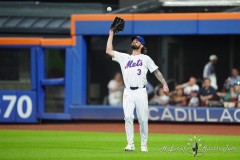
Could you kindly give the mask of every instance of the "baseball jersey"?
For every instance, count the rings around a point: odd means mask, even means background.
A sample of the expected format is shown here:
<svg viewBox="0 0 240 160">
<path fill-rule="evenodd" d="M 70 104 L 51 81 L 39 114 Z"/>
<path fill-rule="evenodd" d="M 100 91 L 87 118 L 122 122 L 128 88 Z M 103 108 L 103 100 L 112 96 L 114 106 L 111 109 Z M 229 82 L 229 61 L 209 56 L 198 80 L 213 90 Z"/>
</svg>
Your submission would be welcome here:
<svg viewBox="0 0 240 160">
<path fill-rule="evenodd" d="M 124 81 L 126 87 L 142 87 L 147 84 L 147 80 L 146 77 L 148 70 L 152 73 L 154 71 L 158 68 L 153 61 L 149 56 L 143 54 L 137 55 L 130 55 L 128 54 L 115 51 L 114 52 L 114 56 L 113 60 L 119 63 L 121 68 Z"/>
</svg>

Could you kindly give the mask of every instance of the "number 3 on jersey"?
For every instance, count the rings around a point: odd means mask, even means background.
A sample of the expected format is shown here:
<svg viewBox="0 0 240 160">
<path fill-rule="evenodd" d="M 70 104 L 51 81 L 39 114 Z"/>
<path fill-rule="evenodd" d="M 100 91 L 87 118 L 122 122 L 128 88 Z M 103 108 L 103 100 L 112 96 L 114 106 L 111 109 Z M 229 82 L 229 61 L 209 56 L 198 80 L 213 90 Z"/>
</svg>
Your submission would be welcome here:
<svg viewBox="0 0 240 160">
<path fill-rule="evenodd" d="M 138 71 L 137 74 L 137 75 L 141 75 L 141 69 L 136 70 Z"/>
</svg>

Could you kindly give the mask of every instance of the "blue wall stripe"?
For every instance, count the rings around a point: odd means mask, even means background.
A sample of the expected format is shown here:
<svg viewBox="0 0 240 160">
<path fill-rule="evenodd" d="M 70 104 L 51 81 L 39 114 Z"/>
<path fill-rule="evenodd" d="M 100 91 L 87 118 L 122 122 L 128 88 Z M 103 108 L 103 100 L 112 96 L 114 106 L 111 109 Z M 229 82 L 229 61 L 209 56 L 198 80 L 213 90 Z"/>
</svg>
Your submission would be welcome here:
<svg viewBox="0 0 240 160">
<path fill-rule="evenodd" d="M 206 20 L 202 21 L 199 21 L 199 28 L 198 33 L 201 34 L 240 34 L 240 20 L 223 20 Z"/>
<path fill-rule="evenodd" d="M 163 35 L 176 34 L 196 34 L 197 32 L 197 21 L 136 21 L 134 24 L 133 34 L 150 35 L 154 35 L 159 34 Z"/>
<path fill-rule="evenodd" d="M 110 21 L 80 21 L 76 22 L 76 35 L 105 35 L 109 34 L 110 27 L 112 22 Z M 118 35 L 125 35 L 132 34 L 133 26 L 131 25 L 133 25 L 132 21 L 126 21 L 125 24 L 124 30 L 123 32 L 119 32 Z"/>
<path fill-rule="evenodd" d="M 72 51 L 72 47 L 68 47 L 67 49 L 66 47 L 66 53 L 65 58 L 66 56 L 65 67 L 65 96 L 64 109 L 64 113 L 69 113 L 69 111 L 71 103 L 72 91 L 72 86 L 71 88 L 72 84 L 72 56 L 73 52 Z"/>
<path fill-rule="evenodd" d="M 42 47 L 37 47 L 37 52 L 38 56 L 37 63 L 37 71 L 38 75 L 37 80 L 37 99 L 38 113 L 44 113 L 44 102 L 45 102 L 44 100 L 45 92 L 41 84 L 41 80 L 45 79 L 44 78 L 45 73 L 44 68 L 45 67 L 44 60 L 44 52 Z"/>
<path fill-rule="evenodd" d="M 118 35 L 130 35 L 134 34 L 149 35 L 182 35 L 213 34 L 240 34 L 240 20 L 160 20 L 158 21 L 126 21 L 126 25 L 123 32 L 118 33 Z M 111 21 L 77 21 L 76 24 L 76 35 L 108 35 L 110 24 L 111 26 Z"/>
<path fill-rule="evenodd" d="M 87 77 L 87 71 L 86 67 L 87 63 L 87 53 L 86 44 L 85 40 L 83 36 L 77 36 L 77 45 L 73 47 L 72 56 L 72 87 L 72 100 L 71 104 L 78 104 L 82 105 L 86 104 L 86 97 L 87 91 L 86 93 Z"/>
<path fill-rule="evenodd" d="M 31 88 L 32 90 L 36 90 L 37 88 L 37 56 L 36 58 L 37 54 L 37 49 L 36 47 L 32 47 L 31 50 L 31 54 L 30 52 L 31 56 Z"/>
</svg>

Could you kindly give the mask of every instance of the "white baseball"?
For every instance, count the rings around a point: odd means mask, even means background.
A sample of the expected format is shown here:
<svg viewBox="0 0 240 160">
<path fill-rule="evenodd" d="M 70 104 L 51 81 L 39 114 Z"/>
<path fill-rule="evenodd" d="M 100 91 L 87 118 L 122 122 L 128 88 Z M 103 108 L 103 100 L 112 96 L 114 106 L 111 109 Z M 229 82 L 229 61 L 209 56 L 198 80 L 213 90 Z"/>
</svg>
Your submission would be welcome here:
<svg viewBox="0 0 240 160">
<path fill-rule="evenodd" d="M 107 11 L 110 12 L 112 11 L 112 8 L 111 7 L 107 7 Z"/>
</svg>

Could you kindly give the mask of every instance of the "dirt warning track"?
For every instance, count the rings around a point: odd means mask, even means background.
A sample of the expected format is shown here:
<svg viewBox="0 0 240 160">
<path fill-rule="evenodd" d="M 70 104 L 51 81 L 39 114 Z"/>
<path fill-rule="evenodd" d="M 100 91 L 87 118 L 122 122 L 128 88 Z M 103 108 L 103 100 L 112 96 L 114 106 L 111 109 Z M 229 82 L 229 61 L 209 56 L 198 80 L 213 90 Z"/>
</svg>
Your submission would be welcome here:
<svg viewBox="0 0 240 160">
<path fill-rule="evenodd" d="M 154 123 L 150 123 L 149 126 L 149 133 L 170 134 L 197 134 L 220 135 L 240 135 L 240 125 L 220 124 L 168 124 Z M 65 131 L 73 131 L 96 132 L 125 132 L 124 127 L 124 122 L 110 123 L 102 122 L 104 123 L 92 123 L 87 122 L 83 123 L 79 123 L 49 124 L 0 124 L 0 129 L 4 129 L 25 130 L 44 130 Z M 139 134 L 139 127 L 138 123 L 135 123 L 134 128 L 135 132 Z"/>
</svg>

